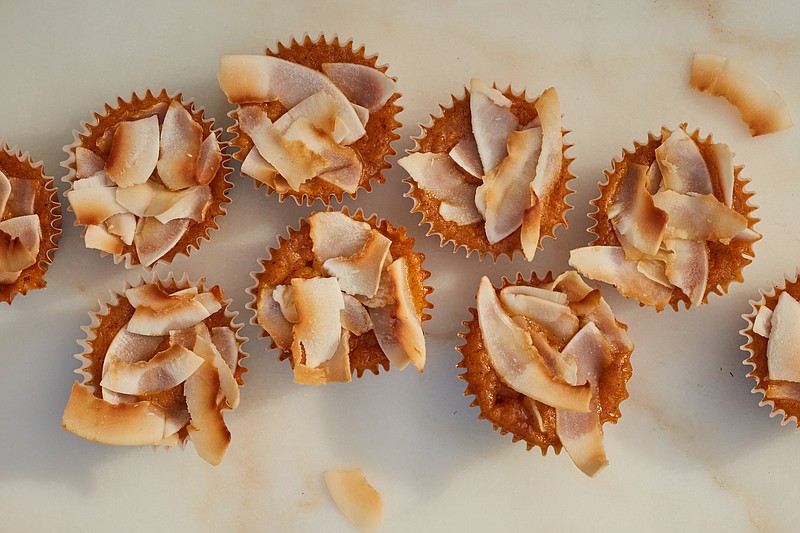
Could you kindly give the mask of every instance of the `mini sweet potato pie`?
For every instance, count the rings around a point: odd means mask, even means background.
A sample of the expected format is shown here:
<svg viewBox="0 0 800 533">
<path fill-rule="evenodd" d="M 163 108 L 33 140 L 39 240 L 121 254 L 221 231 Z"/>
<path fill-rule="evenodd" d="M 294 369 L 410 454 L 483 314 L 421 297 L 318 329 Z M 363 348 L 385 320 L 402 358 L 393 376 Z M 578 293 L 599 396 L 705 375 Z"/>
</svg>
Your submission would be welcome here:
<svg viewBox="0 0 800 533">
<path fill-rule="evenodd" d="M 505 279 L 499 292 L 485 276 L 481 279 L 477 295 L 477 309 L 470 309 L 474 319 L 464 324 L 469 330 L 461 335 L 466 341 L 458 349 L 464 357 L 458 366 L 466 371 L 458 376 L 467 383 L 465 395 L 475 395 L 472 405 L 480 408 L 481 415 L 503 434 L 512 433 L 514 441 L 525 440 L 529 450 L 537 445 L 544 455 L 551 445 L 557 454 L 564 448 L 578 468 L 591 477 L 608 464 L 604 447 L 602 425 L 607 422 L 615 423 L 620 417 L 619 405 L 627 396 L 626 384 L 631 375 L 630 356 L 634 348 L 625 325 L 618 321 L 598 289 L 592 289 L 575 271 L 569 271 L 554 279 L 549 272 L 543 280 L 533 276 L 529 282 L 519 276 L 514 284 Z"/>
<path fill-rule="evenodd" d="M 218 76 L 220 86 L 230 102 L 239 106 L 230 115 L 237 123 L 228 130 L 236 135 L 230 144 L 241 149 L 233 156 L 242 162 L 242 173 L 253 178 L 257 186 L 266 184 L 268 193 L 278 192 L 282 201 L 291 196 L 299 204 L 304 201 L 309 205 L 318 198 L 328 206 L 331 196 L 340 202 L 345 193 L 355 197 L 359 188 L 371 191 L 371 181 L 384 182 L 382 171 L 390 167 L 385 158 L 395 153 L 390 144 L 399 137 L 393 131 L 401 126 L 394 118 L 401 108 L 395 104 L 400 95 L 396 91 L 395 80 L 386 74 L 387 67 L 377 65 L 377 56 L 365 56 L 364 47 L 354 50 L 352 40 L 341 46 L 337 37 L 329 43 L 322 35 L 315 43 L 307 36 L 302 43 L 293 40 L 289 47 L 279 44 L 277 51 L 267 50 L 266 55 L 222 55 Z"/>
<path fill-rule="evenodd" d="M 800 428 L 800 301 L 800 283 L 796 274 L 793 279 L 784 281 L 784 285 L 772 288 L 769 292 L 761 291 L 761 300 L 751 302 L 752 312 L 743 316 L 748 326 L 740 332 L 749 340 L 742 348 L 750 354 L 743 364 L 753 367 L 747 376 L 756 380 L 756 385 L 751 392 L 762 394 L 763 398 L 760 404 L 772 407 L 771 416 L 783 415 L 782 424 L 785 425 L 792 421 Z"/>
<path fill-rule="evenodd" d="M 63 180 L 71 185 L 66 196 L 76 217 L 76 224 L 84 227 L 85 246 L 112 254 L 116 264 L 125 259 L 127 268 L 138 264 L 149 268 L 157 262 L 169 263 L 179 254 L 187 255 L 217 227 L 215 218 L 225 213 L 222 205 L 230 201 L 224 193 L 233 185 L 224 178 L 232 171 L 222 163 L 230 157 L 224 154 L 217 137 L 221 130 L 213 131 L 213 120 L 203 119 L 203 109 L 195 110 L 193 102 L 183 103 L 180 94 L 171 97 L 164 90 L 156 97 L 149 90 L 144 98 L 133 95 L 130 103 L 119 99 L 117 108 L 106 105 L 106 115 L 95 114 L 95 123 L 86 125 L 83 133 L 75 131 L 75 143 L 64 148 L 70 157 L 62 164 L 71 171 Z"/>
<path fill-rule="evenodd" d="M 112 445 L 143 445 L 182 446 L 190 439 L 200 457 L 211 464 L 219 464 L 232 437 L 221 414 L 223 410 L 237 408 L 239 401 L 239 389 L 245 369 L 239 364 L 244 355 L 239 346 L 246 340 L 236 334 L 242 326 L 233 323 L 234 314 L 229 312 L 219 287 L 215 286 L 207 290 L 201 284 L 155 278 L 153 282 L 129 288 L 121 294 L 114 294 L 111 302 L 103 304 L 99 312 L 93 315 L 86 340 L 80 342 L 85 351 L 76 357 L 84 364 L 79 371 L 84 377 L 83 383 L 75 382 L 63 415 L 62 426 L 84 439 Z"/>
<path fill-rule="evenodd" d="M 636 143 L 634 152 L 624 151 L 621 161 L 614 161 L 613 168 L 605 172 L 608 181 L 600 185 L 601 196 L 592 202 L 598 209 L 591 216 L 597 223 L 589 230 L 597 235 L 590 246 L 573 250 L 568 263 L 587 277 L 614 285 L 621 294 L 660 311 L 669 304 L 676 310 L 681 300 L 687 308 L 707 303 L 709 293 L 724 294 L 732 281 L 742 281 L 742 269 L 753 260 L 753 243 L 762 237 L 752 229 L 757 220 L 750 215 L 755 208 L 747 202 L 753 194 L 744 189 L 747 180 L 740 177 L 741 167 L 734 167 L 733 155 L 727 145 L 713 143 L 711 136 L 701 139 L 697 131 L 689 135 L 684 124 L 673 132 L 664 128 L 658 138 L 650 134 L 648 144 Z"/>
<path fill-rule="evenodd" d="M 430 318 L 423 310 L 432 306 L 424 298 L 433 290 L 422 283 L 430 275 L 421 267 L 425 255 L 413 251 L 413 239 L 407 237 L 403 228 L 396 228 L 374 216 L 366 220 L 359 211 L 351 217 L 345 212 L 329 211 L 315 213 L 296 230 L 291 229 L 288 239 L 280 238 L 278 249 L 270 249 L 268 258 L 261 261 L 263 271 L 252 274 L 258 283 L 248 291 L 255 297 L 250 306 L 255 312 L 254 322 L 261 326 L 282 352 L 280 358 L 289 360 L 294 370 L 294 382 L 315 385 L 331 382 L 350 382 L 355 369 L 359 378 L 366 369 L 377 374 L 381 366 L 387 371 L 391 365 L 403 370 L 410 362 L 421 372 L 427 359 L 422 322 Z"/>
<path fill-rule="evenodd" d="M 33 163 L 29 156 L 2 144 L 0 148 L 0 301 L 10 304 L 17 294 L 25 294 L 30 290 L 43 288 L 47 285 L 44 276 L 53 258 L 61 232 L 60 206 L 52 178 L 44 175 L 41 163 Z"/>
<path fill-rule="evenodd" d="M 481 257 L 488 253 L 496 260 L 500 255 L 512 256 L 516 250 L 521 250 L 528 261 L 532 260 L 544 237 L 554 237 L 555 227 L 566 225 L 565 212 L 570 208 L 565 197 L 572 192 L 567 183 L 574 178 L 567 169 L 571 160 L 567 158 L 559 99 L 554 88 L 549 88 L 533 101 L 528 100 L 524 93 L 517 95 L 509 88 L 502 92 L 474 78 L 465 98 L 457 99 L 428 125 L 422 127 L 422 135 L 416 139 L 417 146 L 397 162 L 409 173 L 410 195 L 415 201 L 413 211 L 423 213 L 423 222 L 430 225 L 429 234 L 439 234 L 442 245 L 452 241 L 457 249 L 463 246 L 469 255 L 476 250 Z"/>
</svg>

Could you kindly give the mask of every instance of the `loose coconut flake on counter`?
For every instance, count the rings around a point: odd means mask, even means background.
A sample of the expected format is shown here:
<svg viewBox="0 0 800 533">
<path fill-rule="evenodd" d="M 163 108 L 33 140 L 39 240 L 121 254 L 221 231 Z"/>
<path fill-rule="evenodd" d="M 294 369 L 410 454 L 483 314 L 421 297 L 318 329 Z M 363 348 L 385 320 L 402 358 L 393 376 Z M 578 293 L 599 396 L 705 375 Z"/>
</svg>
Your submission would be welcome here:
<svg viewBox="0 0 800 533">
<path fill-rule="evenodd" d="M 239 349 L 235 331 L 229 325 L 209 329 L 204 321 L 223 307 L 215 292 L 200 292 L 195 288 L 166 292 L 157 282 L 126 289 L 125 297 L 135 309 L 133 316 L 117 333 L 106 350 L 99 379 L 100 397 L 90 387 L 76 381 L 63 415 L 62 426 L 78 436 L 101 443 L 115 445 L 182 445 L 189 438 L 201 457 L 213 466 L 219 464 L 231 440 L 221 410 L 237 408 L 239 401 L 238 383 L 236 377 Z M 178 387 L 182 388 L 178 400 L 164 401 Z"/>
<path fill-rule="evenodd" d="M 343 470 L 330 470 L 323 473 L 323 477 L 327 488 L 335 504 L 346 518 L 361 531 L 365 533 L 374 533 L 383 525 L 383 500 L 381 495 L 367 480 L 361 467 Z"/>
<path fill-rule="evenodd" d="M 251 139 L 254 145 L 243 162 L 242 172 L 280 193 L 299 192 L 308 181 L 318 178 L 352 195 L 356 193 L 361 180 L 362 162 L 358 152 L 350 146 L 366 136 L 365 126 L 370 114 L 382 108 L 397 91 L 394 80 L 378 69 L 369 66 L 345 63 L 323 63 L 321 72 L 281 58 L 257 55 L 222 55 L 218 74 L 220 86 L 230 102 L 240 106 L 235 112 L 239 129 Z M 278 101 L 287 110 L 273 123 L 263 105 Z"/>
<path fill-rule="evenodd" d="M 488 244 L 494 245 L 521 228 L 520 244 L 527 261 L 533 260 L 539 241 L 542 212 L 541 205 L 548 202 L 562 171 L 563 143 L 560 106 L 556 90 L 550 87 L 534 103 L 539 118 L 530 124 L 520 124 L 510 109 L 513 102 L 497 90 L 474 78 L 470 84 L 470 110 L 472 134 L 460 140 L 448 153 L 414 152 L 398 161 L 418 187 L 440 201 L 439 214 L 444 220 L 462 226 L 483 222 Z M 460 169 L 483 181 L 480 185 L 468 183 Z"/>
<path fill-rule="evenodd" d="M 706 53 L 694 53 L 691 71 L 690 86 L 698 91 L 707 93 L 713 96 L 721 96 L 738 109 L 742 119 L 749 128 L 752 137 L 779 131 L 792 127 L 793 121 L 785 100 L 766 82 L 746 67 L 725 57 Z"/>
<path fill-rule="evenodd" d="M 155 112 L 144 118 L 133 117 L 116 125 L 110 138 L 110 148 L 106 159 L 82 146 L 75 147 L 75 177 L 66 196 L 76 216 L 76 223 L 86 227 L 85 242 L 87 247 L 120 256 L 126 246 L 134 245 L 140 263 L 148 268 L 173 248 L 186 232 L 191 222 L 202 222 L 212 202 L 211 182 L 222 164 L 221 148 L 214 131 L 202 138 L 203 128 L 179 101 L 159 102 L 161 113 Z"/>
</svg>

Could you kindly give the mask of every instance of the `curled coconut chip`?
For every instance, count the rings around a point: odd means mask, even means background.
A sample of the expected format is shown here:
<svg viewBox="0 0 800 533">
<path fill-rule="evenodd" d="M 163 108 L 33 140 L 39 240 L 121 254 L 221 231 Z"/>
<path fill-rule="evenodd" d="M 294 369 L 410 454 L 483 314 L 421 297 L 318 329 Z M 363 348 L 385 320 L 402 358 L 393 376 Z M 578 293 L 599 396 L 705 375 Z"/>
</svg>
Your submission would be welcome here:
<svg viewBox="0 0 800 533">
<path fill-rule="evenodd" d="M 486 277 L 481 280 L 477 296 L 477 310 L 472 310 L 475 319 L 466 324 L 470 329 L 464 337 L 467 342 L 458 348 L 465 357 L 459 366 L 468 371 L 459 376 L 468 383 L 466 394 L 475 394 L 483 416 L 504 432 L 513 432 L 514 440 L 525 439 L 530 447 L 537 444 L 545 452 L 547 444 L 566 449 L 576 466 L 592 477 L 608 463 L 604 450 L 602 423 L 617 420 L 619 397 L 614 389 L 604 392 L 603 387 L 623 386 L 629 374 L 628 359 L 633 348 L 622 324 L 618 323 L 598 290 L 587 285 L 576 272 L 570 270 L 549 283 L 536 281 L 535 286 L 524 284 L 522 278 L 513 286 L 506 279 L 499 298 L 495 289 Z M 559 312 L 542 316 L 541 308 L 557 307 Z M 552 329 L 567 331 L 568 335 L 561 337 L 553 334 Z M 505 392 L 502 387 L 508 387 L 516 392 Z"/>
<path fill-rule="evenodd" d="M 383 500 L 381 496 L 367 480 L 362 469 L 357 468 L 342 470 L 328 470 L 322 474 L 329 493 L 335 504 L 346 518 L 362 532 L 367 533 L 373 533 L 379 529 L 383 523 Z"/>
<path fill-rule="evenodd" d="M 438 215 L 446 224 L 443 229 L 450 234 L 452 226 L 461 227 L 480 225 L 487 249 L 521 249 L 527 260 L 532 261 L 543 235 L 552 235 L 553 225 L 542 226 L 543 217 L 551 216 L 557 204 L 564 175 L 563 137 L 559 99 L 554 88 L 548 88 L 533 104 L 513 102 L 509 95 L 489 87 L 477 78 L 470 83 L 469 100 L 471 130 L 462 136 L 451 149 L 442 151 L 437 145 L 432 151 L 421 151 L 419 138 L 417 149 L 398 161 L 413 181 L 411 195 L 419 189 L 438 202 Z M 528 114 L 535 113 L 534 119 L 522 125 L 511 108 L 529 106 Z M 510 245 L 504 244 L 508 238 L 516 242 Z M 455 240 L 460 245 L 463 235 L 459 235 Z"/>
<path fill-rule="evenodd" d="M 124 445 L 178 445 L 190 438 L 201 457 L 211 464 L 219 464 L 231 438 L 221 413 L 222 408 L 237 408 L 239 401 L 239 340 L 227 313 L 222 321 L 213 318 L 222 308 L 217 287 L 207 292 L 196 286 L 168 289 L 158 281 L 126 289 L 124 302 L 112 305 L 107 315 L 101 315 L 94 325 L 94 332 L 104 327 L 105 319 L 120 312 L 120 305 L 133 308 L 133 314 L 105 348 L 101 339 L 95 338 L 80 357 L 91 358 L 95 350 L 103 359 L 86 384 L 76 382 L 64 413 L 62 424 L 64 428 L 84 438 L 107 444 Z M 102 391 L 101 395 L 92 392 L 91 383 Z M 175 285 L 187 285 L 183 280 Z"/>
<path fill-rule="evenodd" d="M 748 126 L 753 137 L 786 129 L 794 125 L 787 105 L 783 98 L 763 80 L 747 68 L 725 57 L 706 53 L 694 53 L 691 70 L 690 85 L 695 90 L 724 98 L 738 109 L 742 119 Z"/>
<path fill-rule="evenodd" d="M 330 48 L 331 56 L 343 57 L 338 52 L 338 38 L 329 44 L 322 39 L 314 44 L 308 39 L 302 44 L 294 42 L 290 48 L 279 46 L 279 53 L 261 56 L 251 55 L 222 55 L 218 75 L 220 86 L 230 102 L 241 105 L 232 115 L 238 123 L 231 131 L 247 137 L 233 142 L 248 149 L 247 155 L 239 157 L 245 162 L 241 171 L 278 192 L 296 197 L 317 195 L 319 189 L 341 196 L 342 192 L 354 195 L 363 182 L 364 173 L 374 172 L 373 161 L 364 157 L 367 145 L 370 116 L 383 113 L 396 94 L 395 81 L 384 73 L 385 68 L 359 63 L 358 51 L 352 51 L 352 42 L 346 45 L 354 54 L 354 62 L 318 62 L 312 58 Z M 313 53 L 293 53 L 304 48 L 314 48 Z M 320 181 L 332 187 L 319 187 Z M 254 121 L 254 115 L 262 115 Z"/>
<path fill-rule="evenodd" d="M 208 229 L 216 229 L 212 218 L 224 212 L 219 206 L 226 201 L 223 191 L 231 185 L 223 177 L 229 170 L 223 166 L 225 158 L 210 121 L 203 120 L 202 111 L 194 111 L 193 105 L 181 103 L 179 95 L 170 98 L 164 91 L 156 97 L 149 92 L 143 100 L 134 95 L 131 103 L 121 101 L 118 109 L 108 108 L 108 115 L 97 117 L 98 123 L 88 125 L 85 134 L 75 133 L 76 143 L 65 148 L 71 158 L 63 164 L 71 171 L 65 179 L 72 186 L 66 195 L 76 216 L 76 223 L 87 227 L 86 235 L 87 247 L 113 254 L 116 262 L 126 257 L 127 267 L 137 262 L 148 267 L 160 260 L 170 260 L 178 253 L 189 253 L 178 248 L 181 241 L 197 248 L 200 238 L 208 238 Z M 105 128 L 98 140 L 93 132 Z M 145 103 L 151 103 L 149 107 L 140 109 Z M 213 181 L 222 174 L 218 182 Z"/>
<path fill-rule="evenodd" d="M 684 125 L 672 132 L 663 129 L 661 139 L 652 137 L 647 145 L 637 144 L 635 153 L 626 152 L 621 163 L 615 161 L 613 171 L 605 171 L 609 181 L 601 187 L 601 197 L 593 201 L 599 210 L 591 216 L 598 222 L 592 230 L 598 237 L 591 246 L 572 250 L 569 264 L 588 277 L 615 285 L 621 294 L 661 310 L 669 304 L 676 309 L 679 301 L 686 301 L 687 307 L 703 305 L 709 292 L 722 292 L 732 280 L 729 273 L 750 262 L 752 243 L 761 237 L 751 228 L 755 221 L 747 215 L 754 209 L 745 203 L 751 194 L 745 192 L 732 161 L 732 154 L 727 146 L 699 139 L 697 133 L 688 135 Z M 737 272 L 732 279 L 741 279 Z"/>
<path fill-rule="evenodd" d="M 363 356 L 374 357 L 365 350 L 370 348 L 401 369 L 410 362 L 421 371 L 425 367 L 426 351 L 421 323 L 424 317 L 417 308 L 418 289 L 413 286 L 418 267 L 413 274 L 410 260 L 414 254 L 392 258 L 390 250 L 398 245 L 398 233 L 385 223 L 379 226 L 373 221 L 364 221 L 359 212 L 352 218 L 345 212 L 318 212 L 308 218 L 307 241 L 298 239 L 297 234 L 281 248 L 304 241 L 306 266 L 300 263 L 293 267 L 303 272 L 302 277 L 280 274 L 267 268 L 262 275 L 284 282 L 279 284 L 262 284 L 252 291 L 255 297 L 255 320 L 285 353 L 290 353 L 296 383 L 318 385 L 336 381 L 345 382 L 351 380 L 352 357 L 357 349 Z M 271 268 L 286 268 L 281 260 Z M 273 255 L 280 257 L 280 250 L 273 250 Z M 399 244 L 401 250 L 409 245 Z"/>
</svg>

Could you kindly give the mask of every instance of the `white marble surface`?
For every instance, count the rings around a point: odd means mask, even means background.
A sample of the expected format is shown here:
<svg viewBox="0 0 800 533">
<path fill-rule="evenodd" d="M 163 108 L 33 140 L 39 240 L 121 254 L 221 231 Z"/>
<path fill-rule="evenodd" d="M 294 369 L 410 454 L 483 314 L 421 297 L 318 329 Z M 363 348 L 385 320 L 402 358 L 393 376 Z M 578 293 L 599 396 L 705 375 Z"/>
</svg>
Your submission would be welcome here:
<svg viewBox="0 0 800 533">
<path fill-rule="evenodd" d="M 247 326 L 249 361 L 240 409 L 227 415 L 234 439 L 220 468 L 208 467 L 193 452 L 109 447 L 86 442 L 60 429 L 60 417 L 74 377 L 76 341 L 99 297 L 137 277 L 83 246 L 71 212 L 65 215 L 63 239 L 46 288 L 0 308 L 0 531 L 351 531 L 325 492 L 320 472 L 329 468 L 361 465 L 386 500 L 385 531 L 796 531 L 800 437 L 759 408 L 741 362 L 741 315 L 756 292 L 800 263 L 797 205 L 800 191 L 800 128 L 753 139 L 728 103 L 692 91 L 686 83 L 693 51 L 726 54 L 752 67 L 782 93 L 800 122 L 800 10 L 794 2 L 615 1 L 611 2 L 356 2 L 264 1 L 104 2 L 52 1 L 4 2 L 0 14 L 0 138 L 32 152 L 50 175 L 63 176 L 61 146 L 70 142 L 72 129 L 106 101 L 133 91 L 165 86 L 194 98 L 227 128 L 229 108 L 214 78 L 221 53 L 259 53 L 279 40 L 322 31 L 362 41 L 388 63 L 403 92 L 399 151 L 410 147 L 419 122 L 474 76 L 538 93 L 552 84 L 559 89 L 577 177 L 569 230 L 548 241 L 532 267 L 539 273 L 564 270 L 569 249 L 589 242 L 588 200 L 597 195 L 596 183 L 614 156 L 651 130 L 685 121 L 731 146 L 753 184 L 763 238 L 756 246 L 756 261 L 745 270 L 746 281 L 697 310 L 657 314 L 614 295 L 609 298 L 637 344 L 633 357 L 634 373 L 620 424 L 605 427 L 610 466 L 595 479 L 584 478 L 565 454 L 542 456 L 494 432 L 470 405 L 454 367 L 460 356 L 453 348 L 481 274 L 495 279 L 532 268 L 519 259 L 494 264 L 443 249 L 416 224 L 398 167 L 390 170 L 386 184 L 346 205 L 365 207 L 411 229 L 433 275 L 433 320 L 427 323 L 430 361 L 424 373 L 393 372 L 317 389 L 293 385 L 288 364 L 280 363 L 253 326 Z M 237 173 L 233 201 L 218 233 L 194 256 L 177 260 L 171 269 L 221 284 L 247 322 L 245 289 L 266 245 L 311 210 L 268 199 Z"/>
</svg>

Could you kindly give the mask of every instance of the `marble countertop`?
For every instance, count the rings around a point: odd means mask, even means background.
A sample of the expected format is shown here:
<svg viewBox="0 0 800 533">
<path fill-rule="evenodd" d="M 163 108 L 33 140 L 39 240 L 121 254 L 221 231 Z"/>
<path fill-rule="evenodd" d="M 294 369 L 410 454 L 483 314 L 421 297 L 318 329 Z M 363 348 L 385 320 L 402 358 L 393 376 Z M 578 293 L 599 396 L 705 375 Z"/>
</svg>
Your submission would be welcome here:
<svg viewBox="0 0 800 533">
<path fill-rule="evenodd" d="M 280 362 L 253 326 L 245 326 L 248 371 L 239 409 L 226 415 L 234 439 L 220 467 L 209 467 L 192 451 L 117 448 L 86 442 L 61 429 L 59 421 L 73 381 L 78 337 L 100 298 L 140 276 L 84 248 L 73 214 L 65 211 L 64 232 L 45 290 L 33 292 L 0 311 L 0 531 L 352 531 L 327 495 L 320 473 L 329 468 L 361 466 L 385 500 L 385 531 L 794 531 L 800 517 L 796 485 L 800 477 L 799 436 L 759 407 L 742 362 L 740 329 L 751 298 L 800 264 L 800 225 L 796 216 L 800 190 L 800 127 L 752 139 L 731 105 L 688 88 L 689 68 L 694 51 L 716 52 L 746 64 L 780 92 L 800 122 L 800 11 L 794 2 L 609 1 L 605 2 L 305 1 L 49 2 L 6 2 L 0 18 L 0 138 L 44 161 L 46 174 L 62 178 L 62 146 L 71 142 L 73 129 L 119 95 L 164 87 L 195 99 L 224 128 L 230 106 L 217 86 L 216 69 L 222 53 L 260 53 L 280 40 L 323 32 L 363 43 L 388 66 L 403 92 L 399 152 L 411 147 L 422 122 L 473 76 L 537 94 L 551 85 L 558 89 L 574 162 L 569 230 L 561 229 L 530 266 L 520 258 L 493 262 L 453 253 L 419 227 L 397 165 L 387 173 L 387 183 L 344 204 L 376 213 L 408 228 L 431 271 L 433 319 L 427 323 L 428 363 L 424 373 L 395 371 L 318 389 L 293 385 L 289 365 Z M 594 479 L 586 478 L 564 454 L 543 456 L 494 431 L 469 404 L 455 366 L 461 356 L 454 349 L 480 277 L 564 271 L 570 249 L 589 243 L 589 203 L 610 160 L 664 124 L 673 127 L 684 122 L 730 145 L 751 184 L 764 238 L 755 245 L 756 260 L 744 270 L 745 281 L 698 310 L 656 313 L 607 290 L 608 299 L 634 339 L 633 374 L 619 424 L 604 427 L 610 465 Z M 250 319 L 245 290 L 267 246 L 313 209 L 276 201 L 239 176 L 237 166 L 231 204 L 218 232 L 197 253 L 158 268 L 221 284 L 243 323 Z"/>
</svg>

